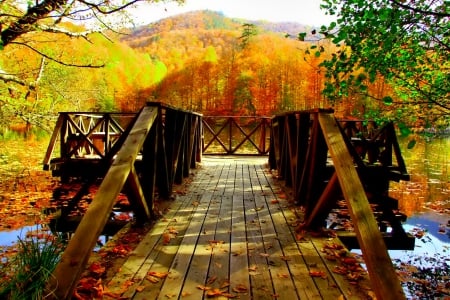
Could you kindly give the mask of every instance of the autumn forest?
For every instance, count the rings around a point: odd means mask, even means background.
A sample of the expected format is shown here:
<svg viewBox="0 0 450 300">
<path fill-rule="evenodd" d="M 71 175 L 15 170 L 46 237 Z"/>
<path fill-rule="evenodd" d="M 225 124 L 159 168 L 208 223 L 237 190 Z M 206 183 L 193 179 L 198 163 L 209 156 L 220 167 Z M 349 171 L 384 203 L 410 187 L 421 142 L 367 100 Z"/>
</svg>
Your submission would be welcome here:
<svg viewBox="0 0 450 300">
<path fill-rule="evenodd" d="M 251 22 L 228 18 L 219 13 L 210 11 L 199 11 L 165 19 L 142 27 L 115 32 L 92 33 L 80 39 L 59 36 L 57 40 L 51 33 L 35 33 L 30 47 L 11 45 L 4 49 L 1 64 L 8 71 L 14 70 L 25 82 L 34 82 L 33 86 L 3 81 L 1 92 L 0 120 L 2 129 L 28 130 L 33 127 L 50 131 L 58 111 L 137 111 L 146 101 L 158 101 L 209 115 L 271 115 L 288 110 L 300 110 L 314 108 L 334 108 L 338 115 L 375 118 L 394 117 L 403 111 L 399 107 L 375 100 L 392 94 L 393 89 L 381 76 L 372 83 L 367 80 L 367 93 L 351 93 L 337 101 L 330 101 L 323 95 L 325 72 L 320 63 L 325 59 L 329 59 L 338 47 L 326 39 L 314 38 L 315 29 L 308 26 L 292 23 Z M 411 110 L 402 114 L 403 121 L 414 127 L 424 127 L 424 111 Z M 82 36 L 87 29 L 67 22 L 65 28 Z M 298 39 L 300 32 L 307 33 L 306 38 Z"/>
</svg>

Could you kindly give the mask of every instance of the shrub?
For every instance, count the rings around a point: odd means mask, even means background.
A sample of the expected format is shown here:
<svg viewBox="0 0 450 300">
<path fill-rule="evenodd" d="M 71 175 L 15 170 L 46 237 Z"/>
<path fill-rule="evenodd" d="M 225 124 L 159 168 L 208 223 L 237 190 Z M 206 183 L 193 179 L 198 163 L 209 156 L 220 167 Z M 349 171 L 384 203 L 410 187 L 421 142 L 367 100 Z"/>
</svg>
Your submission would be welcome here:
<svg viewBox="0 0 450 300">
<path fill-rule="evenodd" d="M 0 271 L 0 275 L 3 280 L 0 284 L 0 299 L 8 299 L 15 300 L 21 299 L 40 300 L 46 298 L 45 291 L 46 284 L 48 280 L 60 259 L 63 248 L 62 238 L 47 233 L 31 234 L 25 238 L 18 238 L 18 252 L 6 262 L 3 262 L 4 266 Z"/>
</svg>

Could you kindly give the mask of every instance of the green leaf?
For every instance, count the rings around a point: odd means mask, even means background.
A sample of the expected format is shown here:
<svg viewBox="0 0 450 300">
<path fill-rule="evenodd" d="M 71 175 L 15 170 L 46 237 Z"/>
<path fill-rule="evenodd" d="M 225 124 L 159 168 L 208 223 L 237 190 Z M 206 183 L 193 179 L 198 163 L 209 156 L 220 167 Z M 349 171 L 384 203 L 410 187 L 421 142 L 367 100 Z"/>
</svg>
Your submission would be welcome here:
<svg viewBox="0 0 450 300">
<path fill-rule="evenodd" d="M 409 141 L 407 145 L 407 149 L 411 149 L 416 145 L 416 141 L 417 140 L 413 139 Z"/>
<path fill-rule="evenodd" d="M 411 132 L 410 128 L 403 123 L 399 123 L 398 125 L 400 132 L 401 135 L 404 136 L 408 136 Z"/>
<path fill-rule="evenodd" d="M 303 33 L 299 33 L 298 36 L 298 40 L 303 41 L 305 40 L 306 34 L 304 31 Z"/>
<path fill-rule="evenodd" d="M 393 100 L 392 97 L 388 96 L 386 96 L 382 99 L 385 105 L 389 105 L 388 106 L 393 104 Z"/>
</svg>

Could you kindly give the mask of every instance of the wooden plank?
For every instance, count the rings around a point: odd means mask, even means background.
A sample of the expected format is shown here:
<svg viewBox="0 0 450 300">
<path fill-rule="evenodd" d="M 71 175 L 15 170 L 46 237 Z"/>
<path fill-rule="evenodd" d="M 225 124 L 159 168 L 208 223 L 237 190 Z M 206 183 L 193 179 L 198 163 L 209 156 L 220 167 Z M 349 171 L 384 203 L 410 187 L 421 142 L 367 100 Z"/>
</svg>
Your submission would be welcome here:
<svg viewBox="0 0 450 300">
<path fill-rule="evenodd" d="M 156 299 L 159 297 L 163 298 L 173 293 L 167 288 L 162 295 L 161 290 L 166 283 L 179 285 L 175 290 L 180 290 L 183 283 L 183 278 L 179 274 L 172 271 L 171 268 L 179 256 L 183 257 L 185 247 L 180 245 L 190 240 L 185 237 L 192 234 L 189 232 L 191 224 L 199 221 L 193 218 L 197 216 L 196 211 L 203 195 L 202 190 L 209 180 L 208 176 L 202 176 L 202 180 L 195 180 L 192 187 L 194 196 L 185 195 L 179 198 L 184 202 L 182 207 L 170 221 L 170 225 L 167 229 L 166 234 L 173 230 L 179 231 L 175 238 L 171 239 L 169 244 L 160 236 L 158 242 L 147 257 L 138 274 L 142 282 L 139 285 L 147 287 L 143 291 L 135 294 L 133 299 Z M 157 282 L 150 283 L 148 280 L 143 280 L 149 272 L 158 272 L 162 274 L 169 274 L 167 278 L 162 278 Z M 159 234 L 155 233 L 156 237 Z M 173 268 L 176 268 L 176 263 Z"/>
<path fill-rule="evenodd" d="M 113 206 L 129 174 L 137 155 L 143 144 L 146 136 L 157 115 L 157 110 L 153 108 L 144 107 L 126 140 L 100 186 L 93 200 L 63 254 L 60 262 L 57 266 L 48 284 L 48 290 L 54 298 L 61 299 L 67 299 L 71 297 L 91 253 L 108 219 Z"/>
<path fill-rule="evenodd" d="M 229 256 L 231 252 L 231 241 L 232 199 L 232 194 L 230 194 L 231 186 L 234 186 L 234 168 L 229 164 L 225 164 L 222 173 L 219 178 L 218 184 L 215 188 L 220 207 L 213 240 L 210 244 L 212 254 L 207 278 L 208 278 L 207 286 L 214 289 L 219 289 L 224 292 L 231 293 L 228 285 L 230 280 L 229 267 Z M 217 300 L 225 300 L 229 298 L 218 295 Z M 233 175 L 231 176 L 231 170 Z"/>
<path fill-rule="evenodd" d="M 295 284 L 288 267 L 288 261 L 283 249 L 283 245 L 291 244 L 295 242 L 293 238 L 290 234 L 289 230 L 279 230 L 277 222 L 287 223 L 282 216 L 281 220 L 277 217 L 282 213 L 276 203 L 272 205 L 271 200 L 275 199 L 275 195 L 271 194 L 271 199 L 267 201 L 265 196 L 255 197 L 254 201 L 264 247 L 263 251 L 259 253 L 255 253 L 255 255 L 264 255 L 266 260 L 266 265 L 269 270 L 273 288 L 271 293 L 267 292 L 271 297 L 280 299 L 299 298 Z M 259 188 L 260 184 L 256 174 L 255 166 L 251 167 L 253 176 L 249 176 L 252 180 L 252 189 Z M 269 189 L 264 192 L 269 193 Z M 298 250 L 296 254 L 298 255 Z"/>
<path fill-rule="evenodd" d="M 195 212 L 183 238 L 182 242 L 177 252 L 169 269 L 170 275 L 166 278 L 157 298 L 151 298 L 147 297 L 142 299 L 165 299 L 172 295 L 181 295 L 183 288 L 186 293 L 191 293 L 195 292 L 199 283 L 186 278 L 186 274 L 188 273 L 195 251 L 197 243 L 202 232 L 202 227 L 206 217 L 212 195 L 212 193 L 206 186 L 197 205 Z"/>
<path fill-rule="evenodd" d="M 318 287 L 309 273 L 309 269 L 307 263 L 303 254 L 300 250 L 296 238 L 296 234 L 292 225 L 297 223 L 297 217 L 290 209 L 286 199 L 279 197 L 279 189 L 273 191 L 277 194 L 273 194 L 272 186 L 276 186 L 270 177 L 269 179 L 261 168 L 257 173 L 260 186 L 262 190 L 264 201 L 268 203 L 268 207 L 276 232 L 284 234 L 278 235 L 277 240 L 281 245 L 283 253 L 278 262 L 285 262 L 289 271 L 289 274 L 296 288 L 298 299 L 316 299 L 320 297 L 320 293 Z"/>
<path fill-rule="evenodd" d="M 320 125 L 325 137 L 326 142 L 332 158 L 342 191 L 346 200 L 355 230 L 370 276 L 374 291 L 378 299 L 405 299 L 404 293 L 384 243 L 376 221 L 372 212 L 366 195 L 357 173 L 351 156 L 348 151 L 338 125 L 332 114 L 325 114 L 321 113 L 319 116 Z"/>
<path fill-rule="evenodd" d="M 249 179 L 247 184 L 252 187 L 252 192 L 247 195 L 244 200 L 246 220 L 246 227 L 248 246 L 248 251 L 249 271 L 251 286 L 251 292 L 253 299 L 273 299 L 275 294 L 272 283 L 272 279 L 270 269 L 269 258 L 266 257 L 270 244 L 265 244 L 261 224 L 268 220 L 261 220 L 258 215 L 259 210 L 263 209 L 262 203 L 258 202 L 256 196 L 253 192 L 253 178 L 254 174 L 248 176 Z"/>
<path fill-rule="evenodd" d="M 310 239 L 318 254 L 321 258 L 333 279 L 336 285 L 340 290 L 345 299 L 359 300 L 362 299 L 371 299 L 373 296 L 373 292 L 371 289 L 370 281 L 368 275 L 364 275 L 363 277 L 353 281 L 353 283 L 347 278 L 347 274 L 339 274 L 333 271 L 337 268 L 345 268 L 345 265 L 337 258 L 335 252 L 339 250 L 328 249 L 327 247 L 334 247 L 338 246 L 343 247 L 340 251 L 339 255 L 343 258 L 344 257 L 342 253 L 344 247 L 339 238 L 311 237 Z M 352 257 L 347 251 L 346 257 Z M 329 257 L 335 258 L 330 260 Z"/>
<path fill-rule="evenodd" d="M 152 283 L 146 279 L 147 273 L 156 262 L 162 265 L 166 264 L 167 268 L 159 271 L 167 272 L 190 222 L 193 213 L 196 208 L 192 203 L 200 199 L 200 193 L 206 174 L 199 173 L 193 180 L 191 184 L 192 191 L 189 195 L 177 196 L 174 202 L 164 216 L 154 224 L 151 230 L 144 238 L 130 255 L 126 262 L 115 276 L 108 284 L 108 291 L 119 294 L 122 298 L 126 298 L 135 296 L 136 300 L 142 297 L 150 297 L 147 299 L 155 299 L 163 283 Z M 176 238 L 171 239 L 170 245 L 165 245 L 164 234 L 170 234 L 173 230 L 177 231 Z M 138 286 L 145 287 L 142 293 L 135 292 Z M 128 286 L 129 281 L 132 281 L 134 285 Z"/>
<path fill-rule="evenodd" d="M 202 200 L 207 207 L 203 224 L 198 232 L 198 239 L 192 254 L 188 270 L 185 276 L 185 281 L 182 288 L 181 293 L 187 299 L 200 299 L 203 297 L 205 290 L 198 287 L 212 286 L 208 283 L 208 272 L 212 258 L 213 253 L 210 241 L 214 240 L 219 211 L 219 202 L 217 201 L 218 197 L 215 197 L 217 191 L 214 182 L 211 182 L 212 183 L 203 195 L 208 197 L 202 197 Z M 218 175 L 219 181 L 221 176 L 221 172 Z"/>
</svg>

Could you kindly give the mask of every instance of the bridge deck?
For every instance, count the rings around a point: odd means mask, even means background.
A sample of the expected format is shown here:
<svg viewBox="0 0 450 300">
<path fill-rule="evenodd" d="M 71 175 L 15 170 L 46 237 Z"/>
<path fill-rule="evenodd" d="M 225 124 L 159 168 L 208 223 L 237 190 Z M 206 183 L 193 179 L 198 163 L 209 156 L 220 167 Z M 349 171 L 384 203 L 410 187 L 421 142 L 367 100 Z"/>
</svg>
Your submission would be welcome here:
<svg viewBox="0 0 450 300">
<path fill-rule="evenodd" d="M 363 299 L 370 296 L 370 284 L 366 274 L 356 285 L 343 275 L 337 274 L 334 268 L 345 269 L 342 265 L 342 251 L 333 248 L 339 244 L 339 240 L 322 237 L 301 236 L 295 232 L 295 226 L 298 221 L 283 192 L 274 181 L 266 165 L 267 158 L 223 158 L 205 157 L 199 170 L 185 193 L 180 191 L 164 218 L 158 221 L 133 252 L 118 272 L 107 285 L 106 290 L 127 299 L 194 299 L 211 298 L 214 293 L 217 299 L 227 299 L 234 296 L 243 299 Z"/>
</svg>

